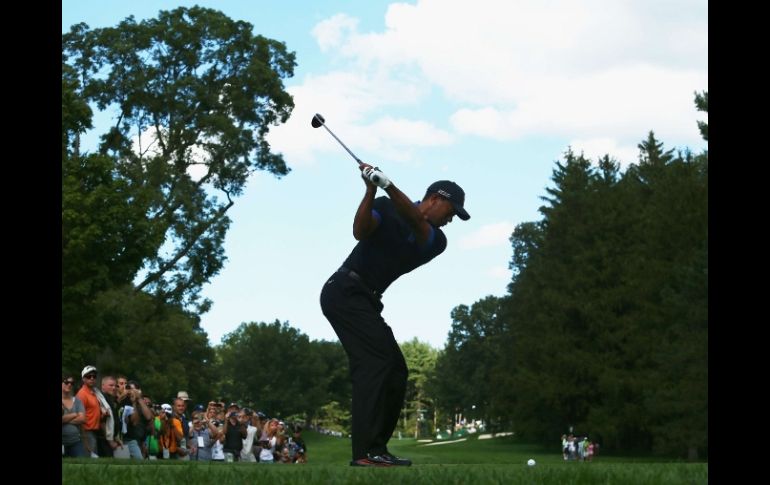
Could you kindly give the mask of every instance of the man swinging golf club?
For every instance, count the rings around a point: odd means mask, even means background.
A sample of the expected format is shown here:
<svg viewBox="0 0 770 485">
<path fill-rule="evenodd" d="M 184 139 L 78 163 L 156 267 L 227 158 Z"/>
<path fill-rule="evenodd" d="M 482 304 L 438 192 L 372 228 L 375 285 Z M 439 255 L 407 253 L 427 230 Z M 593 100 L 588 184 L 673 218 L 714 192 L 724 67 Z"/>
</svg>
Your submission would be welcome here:
<svg viewBox="0 0 770 485">
<path fill-rule="evenodd" d="M 366 187 L 365 194 L 354 216 L 353 233 L 358 242 L 341 267 L 325 282 L 320 299 L 323 313 L 332 325 L 348 356 L 352 383 L 352 466 L 411 466 L 411 460 L 394 456 L 388 451 L 387 444 L 396 426 L 405 395 L 408 371 L 404 358 L 391 330 L 382 317 L 382 294 L 398 277 L 428 262 L 445 250 L 447 241 L 441 227 L 451 222 L 455 215 L 466 221 L 470 216 L 464 208 L 464 191 L 454 182 L 443 180 L 430 185 L 421 201 L 414 202 L 401 192 L 381 171 L 357 159 Z M 389 195 L 374 199 L 378 187 Z"/>
</svg>

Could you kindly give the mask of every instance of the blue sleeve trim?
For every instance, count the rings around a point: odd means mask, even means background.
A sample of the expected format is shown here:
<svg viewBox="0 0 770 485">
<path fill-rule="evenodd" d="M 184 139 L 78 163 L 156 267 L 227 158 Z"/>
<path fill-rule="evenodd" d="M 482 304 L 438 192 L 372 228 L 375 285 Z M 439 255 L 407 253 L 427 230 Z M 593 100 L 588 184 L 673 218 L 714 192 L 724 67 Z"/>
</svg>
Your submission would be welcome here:
<svg viewBox="0 0 770 485">
<path fill-rule="evenodd" d="M 424 244 L 418 245 L 419 249 L 422 251 L 429 249 L 434 243 L 436 238 L 435 228 L 431 225 L 430 228 L 430 233 L 427 240 Z M 416 243 L 416 238 L 414 232 L 411 232 L 408 237 L 408 241 L 411 243 Z"/>
<path fill-rule="evenodd" d="M 434 243 L 435 237 L 435 231 L 432 225 L 430 225 L 430 233 L 428 239 L 425 244 L 424 247 L 430 247 Z"/>
<path fill-rule="evenodd" d="M 382 220 L 382 217 L 378 211 L 374 209 L 373 208 L 371 212 L 372 214 L 372 215 L 376 220 L 379 226 Z"/>
</svg>

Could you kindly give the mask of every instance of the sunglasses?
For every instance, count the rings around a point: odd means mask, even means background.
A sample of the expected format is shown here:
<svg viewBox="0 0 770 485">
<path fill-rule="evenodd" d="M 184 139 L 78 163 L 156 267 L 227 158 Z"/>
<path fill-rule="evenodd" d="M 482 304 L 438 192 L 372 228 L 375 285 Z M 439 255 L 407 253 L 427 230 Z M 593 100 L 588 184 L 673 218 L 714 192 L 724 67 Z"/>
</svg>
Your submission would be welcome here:
<svg viewBox="0 0 770 485">
<path fill-rule="evenodd" d="M 69 385 L 73 385 L 74 383 L 74 381 L 72 380 L 66 380 L 61 382 L 63 382 L 63 384 Z"/>
<path fill-rule="evenodd" d="M 83 377 L 86 379 L 94 379 L 96 378 L 96 374 L 89 374 Z"/>
</svg>

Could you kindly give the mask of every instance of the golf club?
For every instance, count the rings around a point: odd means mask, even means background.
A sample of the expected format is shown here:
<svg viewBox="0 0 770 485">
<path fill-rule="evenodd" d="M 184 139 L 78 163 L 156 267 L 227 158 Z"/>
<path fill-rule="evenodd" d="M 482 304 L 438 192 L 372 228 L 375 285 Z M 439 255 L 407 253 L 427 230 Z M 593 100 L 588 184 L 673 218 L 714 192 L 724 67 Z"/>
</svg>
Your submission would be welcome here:
<svg viewBox="0 0 770 485">
<path fill-rule="evenodd" d="M 313 117 L 311 124 L 313 128 L 317 128 L 323 126 L 342 146 L 355 160 L 360 166 L 363 163 L 325 124 L 325 120 L 321 114 L 316 113 Z M 376 175 L 372 181 L 377 184 L 378 178 Z M 378 170 L 375 166 L 375 170 Z"/>
<path fill-rule="evenodd" d="M 315 128 L 322 126 L 339 142 L 342 146 L 359 164 L 363 163 L 332 131 L 325 125 L 325 120 L 322 115 L 317 113 L 314 116 L 312 120 L 311 125 Z"/>
</svg>

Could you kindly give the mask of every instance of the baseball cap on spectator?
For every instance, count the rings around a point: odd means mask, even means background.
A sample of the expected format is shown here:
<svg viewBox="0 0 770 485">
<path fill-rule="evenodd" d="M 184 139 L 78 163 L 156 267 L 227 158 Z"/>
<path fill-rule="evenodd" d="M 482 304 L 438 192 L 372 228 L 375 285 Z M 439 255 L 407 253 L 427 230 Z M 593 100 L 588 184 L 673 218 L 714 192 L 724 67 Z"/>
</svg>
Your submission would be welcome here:
<svg viewBox="0 0 770 485">
<path fill-rule="evenodd" d="M 161 405 L 161 408 L 164 412 L 169 413 L 173 413 L 172 405 L 165 403 Z"/>
<path fill-rule="evenodd" d="M 203 404 L 198 404 L 194 407 L 194 411 L 205 411 L 205 408 Z"/>
<path fill-rule="evenodd" d="M 177 398 L 185 401 L 189 401 L 191 400 L 189 397 L 188 393 L 185 391 L 179 391 L 177 395 Z"/>
<path fill-rule="evenodd" d="M 245 406 L 242 410 L 243 414 L 244 414 L 247 416 L 252 416 L 254 413 L 250 408 L 246 407 Z"/>
<path fill-rule="evenodd" d="M 238 416 L 238 412 L 234 411 L 230 413 L 229 414 L 228 418 L 237 418 Z"/>
<path fill-rule="evenodd" d="M 86 365 L 83 369 L 81 373 L 81 377 L 85 377 L 88 374 L 92 373 L 96 374 L 98 372 L 96 367 L 95 367 L 91 365 Z"/>
<path fill-rule="evenodd" d="M 236 402 L 232 402 L 228 405 L 227 409 L 232 408 L 234 407 L 240 409 L 240 407 Z"/>
<path fill-rule="evenodd" d="M 260 411 L 259 411 L 255 414 L 261 419 L 266 419 L 267 417 L 268 416 L 264 413 Z"/>
</svg>

